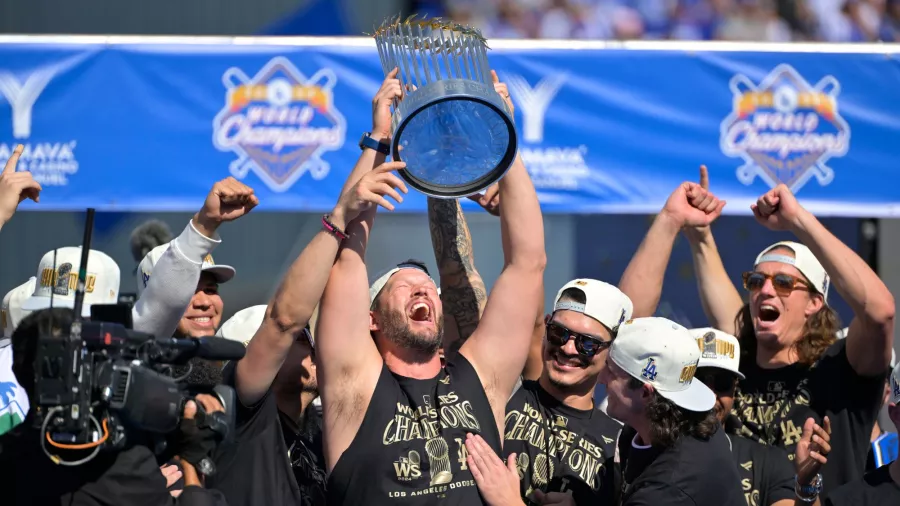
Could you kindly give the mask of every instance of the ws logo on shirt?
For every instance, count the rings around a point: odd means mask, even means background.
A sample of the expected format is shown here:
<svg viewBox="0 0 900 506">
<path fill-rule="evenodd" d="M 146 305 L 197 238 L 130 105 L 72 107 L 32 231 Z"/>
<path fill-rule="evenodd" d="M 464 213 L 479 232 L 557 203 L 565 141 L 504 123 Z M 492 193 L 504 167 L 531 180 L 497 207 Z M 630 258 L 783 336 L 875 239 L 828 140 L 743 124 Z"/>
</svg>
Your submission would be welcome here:
<svg viewBox="0 0 900 506">
<path fill-rule="evenodd" d="M 324 152 L 340 149 L 343 145 L 346 131 L 346 120 L 333 103 L 333 89 L 337 81 L 334 71 L 328 68 L 319 70 L 309 79 L 283 56 L 271 59 L 252 79 L 238 67 L 229 68 L 222 77 L 226 89 L 225 106 L 213 120 L 213 143 L 218 150 L 234 152 L 239 158 L 230 164 L 230 172 L 238 179 L 244 179 L 251 170 L 274 192 L 285 192 L 305 173 L 309 172 L 313 179 L 320 180 L 327 176 L 331 166 L 321 158 Z"/>
<path fill-rule="evenodd" d="M 401 456 L 398 460 L 394 462 L 394 467 L 398 481 L 411 481 L 419 478 L 422 476 L 421 469 L 421 459 L 419 453 L 412 449 L 406 456 Z"/>
</svg>

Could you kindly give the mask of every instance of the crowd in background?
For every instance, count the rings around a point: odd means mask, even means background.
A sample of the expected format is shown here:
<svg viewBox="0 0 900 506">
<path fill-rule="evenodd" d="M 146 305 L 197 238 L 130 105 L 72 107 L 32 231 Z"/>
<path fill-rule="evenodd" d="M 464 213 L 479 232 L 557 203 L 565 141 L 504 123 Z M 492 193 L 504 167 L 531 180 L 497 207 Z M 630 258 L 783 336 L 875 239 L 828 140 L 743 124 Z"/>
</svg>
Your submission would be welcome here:
<svg viewBox="0 0 900 506">
<path fill-rule="evenodd" d="M 900 0 L 421 0 L 419 7 L 461 23 L 477 27 L 489 38 L 581 39 L 594 40 L 708 40 L 781 42 L 802 41 L 846 42 L 900 42 Z"/>
</svg>

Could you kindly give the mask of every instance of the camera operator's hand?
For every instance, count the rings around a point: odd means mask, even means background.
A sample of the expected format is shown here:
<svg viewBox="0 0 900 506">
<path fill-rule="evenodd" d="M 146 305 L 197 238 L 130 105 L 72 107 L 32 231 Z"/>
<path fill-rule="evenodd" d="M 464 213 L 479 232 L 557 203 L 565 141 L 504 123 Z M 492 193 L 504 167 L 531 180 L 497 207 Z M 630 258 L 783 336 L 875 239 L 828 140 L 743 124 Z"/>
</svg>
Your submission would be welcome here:
<svg viewBox="0 0 900 506">
<path fill-rule="evenodd" d="M 213 473 L 214 469 L 209 458 L 216 448 L 219 442 L 224 438 L 224 434 L 214 429 L 217 413 L 224 413 L 224 408 L 219 400 L 211 395 L 200 394 L 195 397 L 196 401 L 188 401 L 185 406 L 177 440 L 177 454 L 185 462 L 197 468 L 201 473 L 209 475 Z M 185 468 L 184 473 L 186 486 L 188 480 L 189 470 Z M 197 402 L 201 406 L 202 412 L 198 409 Z"/>
<path fill-rule="evenodd" d="M 195 214 L 192 221 L 198 231 L 207 237 L 214 237 L 215 232 L 221 223 L 235 220 L 247 214 L 260 203 L 254 194 L 255 190 L 231 177 L 216 182 L 207 197 L 200 211 Z"/>
<path fill-rule="evenodd" d="M 29 171 L 16 172 L 16 166 L 25 146 L 19 144 L 9 158 L 0 175 L 0 227 L 11 219 L 19 204 L 27 198 L 39 203 L 39 194 L 43 187 L 34 179 Z"/>
</svg>

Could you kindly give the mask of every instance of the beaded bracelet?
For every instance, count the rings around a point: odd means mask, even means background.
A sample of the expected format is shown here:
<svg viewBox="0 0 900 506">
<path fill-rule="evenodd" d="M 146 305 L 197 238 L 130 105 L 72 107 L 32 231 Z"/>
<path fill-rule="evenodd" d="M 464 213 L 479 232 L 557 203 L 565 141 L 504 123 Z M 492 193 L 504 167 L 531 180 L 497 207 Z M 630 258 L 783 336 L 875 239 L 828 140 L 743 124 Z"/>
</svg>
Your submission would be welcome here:
<svg viewBox="0 0 900 506">
<path fill-rule="evenodd" d="M 322 223 L 325 230 L 332 234 L 337 238 L 342 241 L 348 237 L 344 231 L 339 228 L 330 221 L 330 214 L 325 214 L 322 218 Z"/>
</svg>

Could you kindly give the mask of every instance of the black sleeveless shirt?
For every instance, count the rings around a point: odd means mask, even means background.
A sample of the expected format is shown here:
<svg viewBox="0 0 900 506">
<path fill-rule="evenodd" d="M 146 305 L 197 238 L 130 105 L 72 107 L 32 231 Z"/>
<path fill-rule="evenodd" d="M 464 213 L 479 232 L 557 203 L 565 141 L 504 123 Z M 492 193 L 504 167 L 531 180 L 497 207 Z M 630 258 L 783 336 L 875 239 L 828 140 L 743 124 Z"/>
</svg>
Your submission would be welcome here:
<svg viewBox="0 0 900 506">
<path fill-rule="evenodd" d="M 492 410 L 476 371 L 464 356 L 457 354 L 435 378 L 420 380 L 395 375 L 384 365 L 362 423 L 354 439 L 338 460 L 327 481 L 328 505 L 428 505 L 438 503 L 452 505 L 478 505 L 483 503 L 466 460 L 468 454 L 465 447 L 466 433 L 479 434 L 499 456 L 501 449 L 501 442 Z"/>
</svg>

